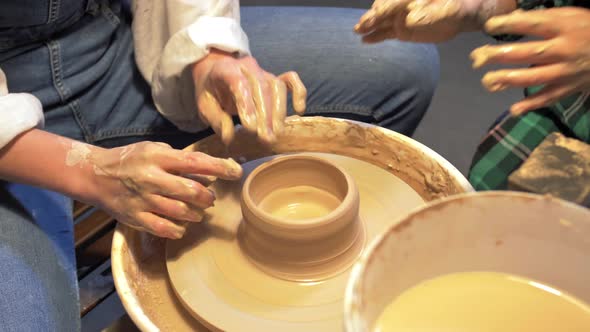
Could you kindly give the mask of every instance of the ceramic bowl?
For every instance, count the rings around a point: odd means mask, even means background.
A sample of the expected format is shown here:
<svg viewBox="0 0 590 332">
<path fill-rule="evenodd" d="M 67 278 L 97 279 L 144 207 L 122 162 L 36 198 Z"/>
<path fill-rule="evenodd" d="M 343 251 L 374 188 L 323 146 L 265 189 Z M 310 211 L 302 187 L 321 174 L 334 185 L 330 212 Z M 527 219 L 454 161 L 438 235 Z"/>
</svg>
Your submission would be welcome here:
<svg viewBox="0 0 590 332">
<path fill-rule="evenodd" d="M 266 272 L 283 279 L 298 281 L 316 281 L 327 278 L 349 267 L 361 252 L 364 242 L 364 230 L 359 218 L 359 192 L 354 180 L 345 170 L 325 159 L 307 155 L 292 155 L 277 158 L 258 167 L 250 174 L 244 183 L 241 196 L 241 209 L 245 221 L 240 225 L 239 237 L 240 245 L 251 260 Z M 271 210 L 267 203 L 272 197 L 277 197 Z M 301 213 L 303 218 L 291 218 Z M 276 211 L 282 211 L 283 215 L 277 216 Z M 308 198 L 311 205 L 304 205 Z"/>
<path fill-rule="evenodd" d="M 590 265 L 588 261 L 590 250 L 590 210 L 553 198 L 521 193 L 503 192 L 484 193 L 459 195 L 432 203 L 412 213 L 373 241 L 352 269 L 345 296 L 345 330 L 354 332 L 371 331 L 377 319 L 387 304 L 407 289 L 421 282 L 444 274 L 472 271 L 491 271 L 513 274 L 537 280 L 559 288 L 590 304 Z"/>
</svg>

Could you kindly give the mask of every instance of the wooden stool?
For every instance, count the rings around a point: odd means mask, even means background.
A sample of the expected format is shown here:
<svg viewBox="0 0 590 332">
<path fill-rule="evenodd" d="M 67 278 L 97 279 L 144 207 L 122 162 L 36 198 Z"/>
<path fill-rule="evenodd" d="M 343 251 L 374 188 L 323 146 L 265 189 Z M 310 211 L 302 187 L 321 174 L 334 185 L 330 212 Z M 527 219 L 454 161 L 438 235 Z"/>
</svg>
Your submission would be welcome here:
<svg viewBox="0 0 590 332">
<path fill-rule="evenodd" d="M 111 272 L 110 257 L 112 240 L 116 224 L 115 220 L 103 211 L 91 206 L 86 205 L 78 202 L 74 202 L 74 230 L 77 270 L 79 284 L 80 306 L 80 314 L 82 317 L 95 307 L 115 291 L 114 283 Z"/>
</svg>

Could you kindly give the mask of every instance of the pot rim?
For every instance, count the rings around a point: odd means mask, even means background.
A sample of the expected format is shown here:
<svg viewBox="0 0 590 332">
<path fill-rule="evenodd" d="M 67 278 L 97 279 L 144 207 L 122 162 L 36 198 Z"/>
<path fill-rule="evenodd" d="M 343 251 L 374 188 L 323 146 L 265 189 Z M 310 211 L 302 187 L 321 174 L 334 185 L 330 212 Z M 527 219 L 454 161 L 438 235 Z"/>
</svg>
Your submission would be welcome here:
<svg viewBox="0 0 590 332">
<path fill-rule="evenodd" d="M 258 219 L 272 227 L 279 228 L 283 230 L 309 230 L 316 227 L 321 227 L 341 218 L 351 209 L 355 208 L 355 201 L 358 197 L 358 190 L 351 176 L 345 172 L 342 168 L 320 157 L 305 155 L 294 154 L 275 159 L 256 168 L 244 182 L 243 188 L 241 196 L 244 203 L 242 206 Z M 318 217 L 298 220 L 295 222 L 278 218 L 267 212 L 256 204 L 249 193 L 253 182 L 259 174 L 271 168 L 295 160 L 306 160 L 323 164 L 334 169 L 346 180 L 347 193 L 337 207 L 326 215 Z M 356 207 L 358 210 L 358 203 Z"/>
</svg>

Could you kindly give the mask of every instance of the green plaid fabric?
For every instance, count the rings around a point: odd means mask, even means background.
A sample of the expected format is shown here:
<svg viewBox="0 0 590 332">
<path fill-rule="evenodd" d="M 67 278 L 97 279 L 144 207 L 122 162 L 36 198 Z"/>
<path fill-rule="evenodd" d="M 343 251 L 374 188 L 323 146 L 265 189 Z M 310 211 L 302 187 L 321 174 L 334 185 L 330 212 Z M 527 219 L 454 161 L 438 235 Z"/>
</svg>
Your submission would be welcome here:
<svg viewBox="0 0 590 332">
<path fill-rule="evenodd" d="M 569 97 L 550 107 L 528 113 L 519 117 L 513 117 L 507 114 L 493 128 L 479 145 L 473 160 L 469 174 L 469 180 L 476 190 L 499 190 L 506 189 L 508 176 L 520 166 L 537 146 L 552 132 L 560 132 L 565 135 L 590 143 L 590 92 Z"/>
<path fill-rule="evenodd" d="M 469 174 L 469 181 L 476 190 L 503 190 L 507 189 L 508 176 L 518 168 L 528 157 L 535 148 L 552 132 L 560 132 L 566 136 L 576 138 L 590 144 L 590 93 L 581 93 L 566 98 L 551 106 L 517 117 L 512 117 L 507 112 L 500 118 L 480 144 L 473 159 Z M 517 0 L 518 7 L 524 10 L 533 10 L 553 7 L 574 6 L 590 8 L 590 0 Z M 503 41 L 515 40 L 521 37 L 514 35 L 503 35 L 493 37 Z M 525 95 L 535 94 L 543 87 L 532 87 L 525 90 Z"/>
</svg>

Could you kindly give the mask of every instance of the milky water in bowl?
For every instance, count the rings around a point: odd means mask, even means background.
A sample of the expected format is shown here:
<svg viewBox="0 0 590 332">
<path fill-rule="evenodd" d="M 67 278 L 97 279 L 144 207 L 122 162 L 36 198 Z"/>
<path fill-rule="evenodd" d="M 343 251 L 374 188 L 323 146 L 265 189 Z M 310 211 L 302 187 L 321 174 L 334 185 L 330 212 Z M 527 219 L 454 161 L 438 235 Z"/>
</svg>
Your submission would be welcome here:
<svg viewBox="0 0 590 332">
<path fill-rule="evenodd" d="M 298 220 L 311 219 L 325 216 L 331 212 L 339 206 L 341 202 L 337 197 L 326 191 L 311 186 L 301 185 L 275 190 L 261 200 L 259 207 L 268 213 L 278 218 L 288 220 Z"/>
<path fill-rule="evenodd" d="M 466 272 L 441 276 L 424 282 L 404 292 L 390 303 L 383 312 L 377 322 L 374 332 L 394 332 L 490 332 L 494 331 L 511 332 L 555 332 L 560 331 L 575 332 L 590 331 L 590 307 L 579 300 L 556 289 L 528 279 L 506 274 L 491 272 Z"/>
</svg>

